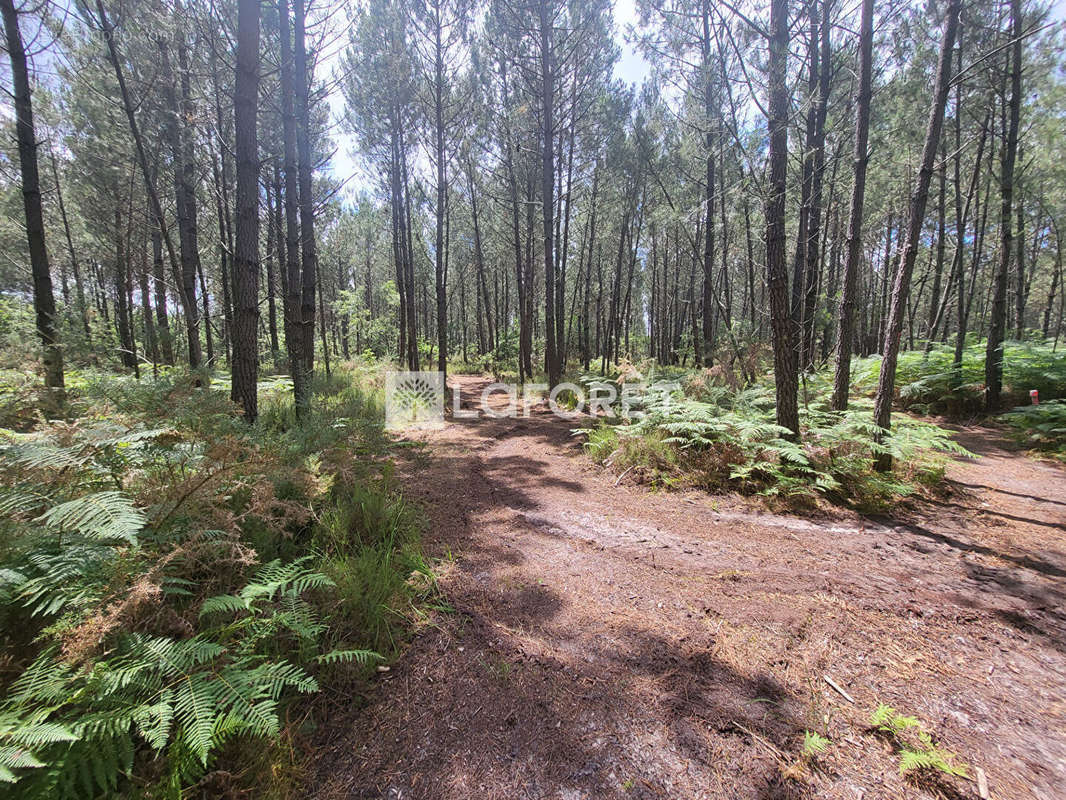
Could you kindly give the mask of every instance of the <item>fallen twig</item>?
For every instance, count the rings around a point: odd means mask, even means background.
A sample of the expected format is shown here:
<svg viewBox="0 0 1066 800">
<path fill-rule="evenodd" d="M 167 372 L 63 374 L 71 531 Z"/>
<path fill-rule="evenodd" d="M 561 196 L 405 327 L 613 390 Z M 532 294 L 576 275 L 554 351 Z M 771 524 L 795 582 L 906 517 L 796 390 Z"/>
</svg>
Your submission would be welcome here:
<svg viewBox="0 0 1066 800">
<path fill-rule="evenodd" d="M 733 726 L 751 737 L 757 742 L 761 744 L 771 752 L 776 757 L 785 764 L 788 761 L 783 753 L 774 745 L 766 739 L 738 722 L 734 721 Z"/>
<path fill-rule="evenodd" d="M 850 703 L 855 704 L 854 699 L 839 685 L 827 674 L 823 674 L 823 678 L 827 684 L 843 697 Z"/>
</svg>

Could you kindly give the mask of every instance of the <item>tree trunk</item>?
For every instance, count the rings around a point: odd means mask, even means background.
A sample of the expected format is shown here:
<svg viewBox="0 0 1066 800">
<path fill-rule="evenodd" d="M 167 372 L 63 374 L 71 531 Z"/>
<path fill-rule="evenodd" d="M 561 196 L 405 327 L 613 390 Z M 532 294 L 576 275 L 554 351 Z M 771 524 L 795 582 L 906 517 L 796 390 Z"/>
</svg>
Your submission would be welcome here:
<svg viewBox="0 0 1066 800">
<path fill-rule="evenodd" d="M 153 312 L 151 302 L 151 293 L 149 287 L 149 270 L 147 252 L 147 244 L 142 238 L 142 255 L 141 268 L 139 272 L 139 289 L 144 329 L 145 350 L 152 363 L 154 376 L 159 362 L 159 353 L 158 342 L 153 321 Z"/>
<path fill-rule="evenodd" d="M 126 234 L 124 229 L 120 207 L 116 203 L 115 212 L 115 261 L 112 273 L 115 302 L 115 322 L 119 340 L 119 356 L 121 364 L 128 369 L 134 370 L 138 367 L 132 332 L 127 286 L 128 279 L 127 270 Z"/>
<path fill-rule="evenodd" d="M 294 42 L 294 74 L 297 122 L 296 131 L 298 162 L 301 269 L 301 281 L 300 316 L 304 381 L 304 396 L 297 399 L 305 411 L 310 407 L 310 386 L 314 365 L 314 341 L 315 299 L 317 275 L 317 247 L 314 230 L 314 206 L 311 152 L 311 126 L 309 97 L 310 81 L 305 36 L 305 0 L 293 0 Z"/>
<path fill-rule="evenodd" d="M 420 357 L 418 344 L 415 290 L 413 235 L 411 217 L 411 202 L 406 154 L 407 150 L 403 134 L 403 127 L 400 125 L 398 137 L 400 181 L 400 209 L 402 221 L 401 232 L 404 258 L 403 267 L 405 271 L 404 280 L 407 296 L 406 308 L 407 318 L 407 352 L 408 370 L 418 372 Z M 429 327 L 427 323 L 424 327 L 427 336 Z"/>
<path fill-rule="evenodd" d="M 181 169 L 180 190 L 184 196 L 180 209 L 178 221 L 184 286 L 186 294 L 194 301 L 196 291 L 194 281 L 199 275 L 201 286 L 208 364 L 214 364 L 213 344 L 210 323 L 209 300 L 199 253 L 196 187 L 197 175 L 193 121 L 196 117 L 196 111 L 192 96 L 187 47 L 184 34 L 178 33 L 178 51 L 181 94 L 178 133 L 181 149 Z M 179 10 L 181 6 L 179 0 L 174 9 Z"/>
<path fill-rule="evenodd" d="M 280 230 L 275 224 L 276 217 L 273 204 L 272 183 L 268 183 L 265 192 L 267 220 L 266 265 L 266 290 L 268 306 L 268 332 L 270 341 L 271 357 L 271 363 L 276 366 L 279 360 L 280 352 L 280 346 L 278 334 L 276 310 L 276 287 L 275 258 L 278 251 L 278 243 L 280 235 Z"/>
<path fill-rule="evenodd" d="M 474 238 L 474 251 L 478 296 L 483 307 L 485 319 L 484 334 L 485 340 L 483 344 L 479 341 L 479 347 L 482 353 L 495 351 L 493 314 L 485 275 L 484 254 L 481 232 L 475 173 L 474 167 L 471 162 L 468 174 Z M 479 314 L 478 324 L 479 332 L 479 340 L 483 337 L 481 319 Z"/>
<path fill-rule="evenodd" d="M 49 154 L 56 190 L 57 199 L 64 228 L 65 240 L 67 245 L 75 286 L 77 309 L 86 337 L 86 344 L 92 346 L 92 339 L 89 319 L 80 267 L 75 251 L 68 217 L 66 212 L 56 160 L 54 154 L 50 149 Z"/>
<path fill-rule="evenodd" d="M 788 277 L 785 249 L 786 180 L 787 176 L 789 99 L 787 81 L 787 65 L 789 42 L 788 15 L 788 0 L 771 0 L 769 53 L 767 79 L 769 96 L 768 122 L 769 136 L 768 179 L 768 194 L 765 207 L 767 272 L 773 340 L 777 424 L 789 430 L 794 438 L 799 436 L 797 353 L 795 347 L 796 327 L 790 310 Z"/>
<path fill-rule="evenodd" d="M 822 260 L 820 244 L 825 158 L 825 132 L 828 100 L 832 70 L 831 65 L 830 36 L 832 0 L 822 0 L 819 36 L 819 57 L 818 82 L 813 137 L 810 147 L 812 151 L 812 162 L 810 212 L 808 216 L 807 241 L 804 247 L 805 266 L 804 271 L 804 301 L 801 316 L 801 368 L 808 371 L 813 365 L 815 315 Z M 816 15 L 812 22 L 812 37 L 818 20 Z M 813 6 L 816 0 L 810 0 Z"/>
<path fill-rule="evenodd" d="M 12 70 L 16 131 L 18 146 L 21 183 L 27 237 L 34 291 L 34 305 L 37 333 L 43 345 L 42 361 L 45 385 L 61 400 L 64 383 L 62 352 L 56 329 L 56 311 L 46 246 L 37 157 L 37 145 L 26 56 L 13 0 L 0 0 L 5 29 L 7 48 Z"/>
<path fill-rule="evenodd" d="M 839 325 L 835 358 L 834 388 L 830 404 L 835 411 L 847 410 L 850 390 L 850 368 L 854 331 L 854 317 L 858 272 L 862 249 L 862 230 L 867 166 L 872 74 L 873 0 L 862 0 L 859 52 L 859 83 L 856 96 L 856 122 L 853 157 L 854 182 L 850 208 L 846 255 L 838 313 Z"/>
<path fill-rule="evenodd" d="M 554 68 L 554 48 L 549 0 L 540 0 L 538 5 L 539 15 L 539 44 L 541 120 L 541 200 L 543 231 L 542 245 L 545 275 L 545 362 L 549 385 L 554 386 L 560 381 L 562 369 L 559 359 L 555 305 L 556 301 L 553 224 L 555 211 L 554 178 L 555 77 Z"/>
<path fill-rule="evenodd" d="M 807 0 L 806 4 L 809 18 L 809 31 L 807 41 L 807 54 L 808 74 L 806 100 L 807 107 L 801 175 L 801 197 L 798 217 L 797 236 L 793 267 L 793 280 L 791 286 L 791 311 L 799 333 L 804 327 L 803 312 L 806 281 L 805 272 L 807 264 L 806 251 L 809 241 L 809 231 L 811 220 L 811 199 L 814 169 L 814 144 L 817 124 L 820 59 L 818 9 L 818 0 Z"/>
<path fill-rule="evenodd" d="M 1015 339 L 1021 341 L 1024 337 L 1025 330 L 1024 321 L 1024 314 L 1027 296 L 1026 285 L 1027 287 L 1024 252 L 1025 248 L 1024 227 L 1025 220 L 1024 213 L 1023 198 L 1019 196 L 1016 207 L 1017 232 L 1014 236 L 1016 269 L 1015 306 Z"/>
<path fill-rule="evenodd" d="M 1061 291 L 1060 285 L 1062 281 L 1063 263 L 1063 249 L 1062 242 L 1058 227 L 1053 217 L 1049 217 L 1049 221 L 1056 243 L 1054 268 L 1046 305 L 1043 317 L 1042 334 L 1044 339 L 1049 338 L 1051 315 L 1057 291 Z"/>
<path fill-rule="evenodd" d="M 259 172 L 257 120 L 260 19 L 259 0 L 238 0 L 236 63 L 234 91 L 234 122 L 236 173 L 235 251 L 233 255 L 233 290 L 234 312 L 232 382 L 232 397 L 242 407 L 246 422 L 251 423 L 257 419 L 258 338 L 259 306 L 259 201 L 258 180 Z"/>
<path fill-rule="evenodd" d="M 434 143 L 436 167 L 435 252 L 435 290 L 438 355 L 438 371 L 446 377 L 448 353 L 447 326 L 447 307 L 445 255 L 447 244 L 445 233 L 445 221 L 447 197 L 447 156 L 445 146 L 444 95 L 444 57 L 442 37 L 441 0 L 437 0 L 432 4 L 434 19 L 434 69 L 433 82 L 434 104 Z"/>
<path fill-rule="evenodd" d="M 928 309 L 928 319 L 925 332 L 926 344 L 927 348 L 936 337 L 936 329 L 939 324 L 941 299 L 941 286 L 946 247 L 946 210 L 947 158 L 946 149 L 942 141 L 940 150 L 942 163 L 939 172 L 939 187 L 937 209 L 937 240 L 936 244 L 932 286 Z"/>
<path fill-rule="evenodd" d="M 199 326 L 199 313 L 196 296 L 196 282 L 199 269 L 199 255 L 195 235 L 195 191 L 185 182 L 189 175 L 184 166 L 186 152 L 183 142 L 183 110 L 179 106 L 175 89 L 175 81 L 170 63 L 166 37 L 161 36 L 157 39 L 161 68 L 163 73 L 162 86 L 167 107 L 164 128 L 164 136 L 168 141 L 172 155 L 180 260 L 180 272 L 178 278 L 182 296 L 187 299 L 189 306 L 185 312 L 186 331 L 190 349 L 190 366 L 193 361 L 193 351 L 195 348 L 197 367 L 201 358 Z M 190 197 L 193 205 L 189 209 Z"/>
<path fill-rule="evenodd" d="M 985 362 L 986 410 L 991 413 L 999 410 L 1001 400 L 1003 361 L 1003 341 L 1005 336 L 1007 303 L 1007 286 L 1012 246 L 1011 214 L 1013 207 L 1014 173 L 1018 142 L 1021 96 L 1022 43 L 1021 30 L 1021 0 L 1011 0 L 1010 8 L 1011 22 L 1010 34 L 1012 38 L 1010 79 L 1011 93 L 1005 145 L 1001 153 L 1000 186 L 1001 195 L 1000 228 L 1001 245 L 998 264 L 995 276 L 989 333 L 987 341 Z"/>
<path fill-rule="evenodd" d="M 946 102 L 950 86 L 950 65 L 958 24 L 961 0 L 950 0 L 938 62 L 933 103 L 930 113 L 920 167 L 910 201 L 902 248 L 894 278 L 889 314 L 886 322 L 883 355 L 875 404 L 875 422 L 884 432 L 890 429 L 891 408 L 894 397 L 895 375 L 904 313 L 907 307 L 909 290 L 928 198 L 928 191 L 938 150 Z M 880 453 L 875 460 L 876 469 L 886 471 L 891 468 L 892 460 L 890 453 Z"/>
<path fill-rule="evenodd" d="M 298 216 L 298 185 L 296 143 L 296 121 L 294 107 L 293 62 L 288 0 L 278 0 L 280 55 L 280 87 L 283 128 L 284 172 L 284 203 L 286 263 L 284 268 L 286 276 L 283 306 L 285 337 L 290 373 L 293 384 L 295 409 L 298 417 L 304 416 L 309 406 L 309 397 L 304 368 L 304 340 L 301 333 L 301 288 L 300 239 Z"/>
</svg>

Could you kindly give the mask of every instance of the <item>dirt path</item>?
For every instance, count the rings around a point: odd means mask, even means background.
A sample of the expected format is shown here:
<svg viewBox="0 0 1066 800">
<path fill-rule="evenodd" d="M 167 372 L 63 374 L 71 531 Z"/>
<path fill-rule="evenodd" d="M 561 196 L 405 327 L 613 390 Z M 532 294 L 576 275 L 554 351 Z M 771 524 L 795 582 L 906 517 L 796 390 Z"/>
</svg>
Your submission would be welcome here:
<svg viewBox="0 0 1066 800">
<path fill-rule="evenodd" d="M 427 436 L 431 459 L 409 468 L 409 490 L 424 501 L 431 520 L 428 548 L 457 560 L 442 587 L 455 612 L 419 634 L 409 651 L 380 681 L 364 710 L 340 715 L 318 741 L 310 795 L 323 798 L 563 798 L 978 797 L 976 783 L 917 785 L 901 779 L 891 746 L 868 730 L 868 714 L 881 701 L 924 720 L 944 745 L 987 774 L 992 798 L 1060 798 L 1066 778 L 1066 472 L 1012 453 L 986 431 L 963 430 L 959 439 L 985 458 L 951 468 L 959 490 L 926 518 L 891 523 L 857 519 L 820 523 L 752 511 L 741 504 L 700 494 L 657 494 L 621 483 L 583 458 L 567 424 L 537 409 L 530 418 L 455 422 Z M 804 781 L 786 780 L 781 771 L 799 754 L 805 729 L 827 732 L 833 744 Z M 462 378 L 463 395 L 472 398 L 484 382 Z M 851 704 L 825 682 L 831 676 L 856 702 Z"/>
</svg>

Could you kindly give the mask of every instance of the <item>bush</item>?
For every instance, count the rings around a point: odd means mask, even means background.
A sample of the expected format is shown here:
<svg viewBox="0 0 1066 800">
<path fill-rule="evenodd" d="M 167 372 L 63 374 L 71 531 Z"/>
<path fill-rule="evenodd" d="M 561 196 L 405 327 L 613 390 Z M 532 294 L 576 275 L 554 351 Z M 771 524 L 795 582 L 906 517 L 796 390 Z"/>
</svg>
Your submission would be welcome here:
<svg viewBox="0 0 1066 800">
<path fill-rule="evenodd" d="M 940 413 L 956 416 L 980 413 L 984 408 L 985 343 L 980 341 L 968 345 L 964 350 L 961 369 L 955 369 L 953 348 L 937 345 L 927 355 L 922 351 L 908 351 L 900 354 L 897 370 L 898 400 L 900 407 L 920 413 Z M 1046 343 L 1020 342 L 1006 342 L 1004 349 L 1003 383 L 1005 404 L 1020 405 L 1028 400 L 1030 390 L 1036 389 L 1044 400 L 1066 398 L 1066 351 L 1056 352 Z M 876 390 L 881 357 L 873 356 L 855 361 L 852 379 L 858 393 L 872 396 Z"/>
<path fill-rule="evenodd" d="M 250 427 L 208 376 L 166 372 L 153 381 L 76 372 L 69 383 L 73 420 L 35 423 L 28 433 L 6 432 L 0 453 L 0 614 L 4 631 L 0 649 L 7 675 L 0 685 L 0 778 L 18 797 L 122 795 L 134 781 L 174 796 L 220 759 L 232 758 L 238 740 L 282 735 L 285 704 L 317 689 L 316 677 L 355 663 L 354 678 L 399 640 L 399 625 L 414 602 L 432 590 L 432 580 L 419 554 L 420 516 L 391 488 L 378 386 L 353 383 L 354 370 L 338 369 L 331 380 L 319 380 L 310 419 L 296 423 L 284 378 L 262 384 L 264 420 Z"/>
<path fill-rule="evenodd" d="M 1066 460 L 1066 400 L 1057 400 L 1036 405 L 1020 406 L 998 418 L 1010 427 L 1016 439 L 1032 448 Z"/>
<path fill-rule="evenodd" d="M 946 453 L 968 454 L 952 440 L 949 432 L 929 423 L 902 416 L 896 417 L 892 431 L 879 438 L 868 403 L 857 403 L 844 413 L 827 411 L 819 401 L 802 411 L 802 438 L 797 443 L 774 420 L 772 387 L 762 383 L 738 390 L 701 380 L 689 384 L 704 400 L 693 400 L 680 396 L 652 399 L 643 417 L 629 425 L 601 425 L 579 431 L 587 436 L 586 450 L 594 460 L 617 470 L 633 469 L 637 476 L 654 483 L 694 486 L 712 490 L 730 489 L 807 503 L 821 497 L 865 509 L 884 508 L 893 501 L 942 479 Z M 873 467 L 876 456 L 886 452 L 894 456 L 895 470 L 880 474 Z M 823 386 L 815 385 L 816 399 L 824 397 Z"/>
</svg>

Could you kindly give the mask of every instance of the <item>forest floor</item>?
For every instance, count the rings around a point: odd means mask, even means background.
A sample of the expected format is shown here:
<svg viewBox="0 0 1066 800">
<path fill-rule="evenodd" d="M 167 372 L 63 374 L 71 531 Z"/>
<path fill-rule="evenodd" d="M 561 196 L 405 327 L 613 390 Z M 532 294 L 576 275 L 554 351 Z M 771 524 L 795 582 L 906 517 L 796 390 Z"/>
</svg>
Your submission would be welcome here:
<svg viewBox="0 0 1066 800">
<path fill-rule="evenodd" d="M 455 420 L 439 431 L 412 434 L 426 443 L 398 468 L 410 495 L 422 500 L 430 520 L 426 550 L 446 560 L 440 588 L 455 613 L 442 614 L 418 633 L 404 656 L 377 679 L 367 698 L 351 698 L 318 733 L 306 794 L 319 798 L 479 798 L 827 798 L 979 797 L 976 780 L 902 779 L 893 744 L 870 728 L 869 714 L 881 702 L 921 719 L 939 743 L 985 774 L 991 798 L 1057 798 L 1066 782 L 1066 470 L 1021 454 L 992 428 L 961 428 L 957 439 L 982 458 L 951 465 L 947 497 L 900 508 L 891 519 L 871 519 L 844 512 L 825 519 L 773 514 L 744 499 L 689 492 L 660 493 L 621 481 L 584 457 L 569 424 L 536 407 L 528 419 Z M 799 760 L 805 729 L 827 735 L 832 744 L 812 764 Z M 470 402 L 488 381 L 460 376 L 463 397 Z"/>
</svg>

